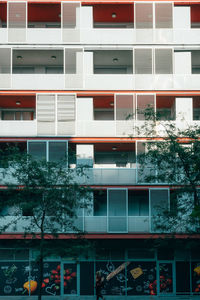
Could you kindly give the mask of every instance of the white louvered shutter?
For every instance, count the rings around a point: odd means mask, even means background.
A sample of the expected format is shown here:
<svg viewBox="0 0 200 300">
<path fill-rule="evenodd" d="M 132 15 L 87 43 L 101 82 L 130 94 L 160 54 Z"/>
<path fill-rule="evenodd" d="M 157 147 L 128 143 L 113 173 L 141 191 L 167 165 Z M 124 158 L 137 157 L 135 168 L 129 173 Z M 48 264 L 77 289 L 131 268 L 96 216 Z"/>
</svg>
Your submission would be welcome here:
<svg viewBox="0 0 200 300">
<path fill-rule="evenodd" d="M 37 95 L 37 129 L 38 135 L 55 135 L 55 95 Z"/>
<path fill-rule="evenodd" d="M 74 135 L 75 133 L 75 95 L 58 95 L 57 98 L 57 134 L 60 135 Z"/>
</svg>

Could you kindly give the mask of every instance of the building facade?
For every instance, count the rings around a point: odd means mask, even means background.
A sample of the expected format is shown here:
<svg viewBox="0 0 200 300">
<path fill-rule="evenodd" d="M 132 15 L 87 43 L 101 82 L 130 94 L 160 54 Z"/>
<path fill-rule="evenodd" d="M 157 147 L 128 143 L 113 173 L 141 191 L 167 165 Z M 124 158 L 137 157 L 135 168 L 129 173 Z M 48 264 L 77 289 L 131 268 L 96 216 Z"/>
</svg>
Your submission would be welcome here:
<svg viewBox="0 0 200 300">
<path fill-rule="evenodd" d="M 187 246 L 186 235 L 178 234 L 172 239 L 167 239 L 165 234 L 160 234 L 155 230 L 154 219 L 157 213 L 156 204 L 161 201 L 164 207 L 170 207 L 170 196 L 172 192 L 169 184 L 148 183 L 140 175 L 137 155 L 145 150 L 144 143 L 149 137 L 139 134 L 136 129 L 144 123 L 144 114 L 142 110 L 149 105 L 163 116 L 162 122 L 170 120 L 180 126 L 184 126 L 181 120 L 182 114 L 189 124 L 200 124 L 200 1 L 182 1 L 84 0 L 80 1 L 46 0 L 12 0 L 8 1 L 0 0 L 0 149 L 14 145 L 34 156 L 51 161 L 68 153 L 74 153 L 77 159 L 70 162 L 71 167 L 84 163 L 90 166 L 81 183 L 93 187 L 93 198 L 90 211 L 82 211 L 78 218 L 80 229 L 87 232 L 87 238 L 96 242 L 97 247 L 90 252 L 87 259 L 79 257 L 78 262 L 70 258 L 48 258 L 44 264 L 45 296 L 57 296 L 61 299 L 94 299 L 95 272 L 99 270 L 106 276 L 123 264 L 122 271 L 104 285 L 103 292 L 108 299 L 141 298 L 146 297 L 161 298 L 192 299 L 200 295 L 200 254 L 197 236 L 190 237 L 194 243 L 192 247 Z M 34 248 L 26 249 L 23 243 L 22 228 L 19 223 L 15 232 L 8 231 L 0 235 L 0 276 L 2 284 L 0 288 L 0 299 L 28 298 L 28 293 L 22 285 L 30 279 L 37 281 L 38 270 L 34 260 L 36 254 Z M 12 219 L 12 213 L 7 208 L 1 213 Z M 5 180 L 1 175 L 1 199 L 5 186 Z M 12 242 L 17 240 L 21 242 L 17 252 Z M 158 136 L 162 138 L 162 133 L 158 127 Z M 53 274 L 61 277 L 56 280 Z M 66 232 L 63 238 L 67 238 Z"/>
</svg>

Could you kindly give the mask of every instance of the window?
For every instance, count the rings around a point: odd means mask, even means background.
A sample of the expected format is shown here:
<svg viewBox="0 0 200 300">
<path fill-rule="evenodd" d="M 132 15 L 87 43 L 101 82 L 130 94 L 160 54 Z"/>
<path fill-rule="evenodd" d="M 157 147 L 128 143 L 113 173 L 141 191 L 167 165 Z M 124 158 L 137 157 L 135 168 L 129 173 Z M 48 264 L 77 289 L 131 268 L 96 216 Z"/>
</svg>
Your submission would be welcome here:
<svg viewBox="0 0 200 300">
<path fill-rule="evenodd" d="M 172 5 L 171 3 L 155 3 L 155 22 L 156 28 L 172 28 L 172 16 L 173 12 Z"/>
<path fill-rule="evenodd" d="M 154 95 L 137 95 L 137 120 L 144 120 L 154 116 L 151 116 L 151 113 L 154 113 L 154 105 L 155 107 L 154 100 Z M 149 116 L 148 114 L 149 112 Z"/>
<path fill-rule="evenodd" d="M 29 142 L 28 143 L 28 152 L 34 159 L 39 160 L 45 160 L 53 162 L 57 162 L 67 158 L 67 154 L 68 145 L 67 141 L 40 141 L 42 142 L 35 141 L 31 141 Z"/>
<path fill-rule="evenodd" d="M 153 4 L 151 3 L 136 3 L 135 6 L 136 24 L 136 28 L 139 29 L 153 28 Z"/>
<path fill-rule="evenodd" d="M 152 74 L 152 49 L 135 49 L 135 74 Z"/>
<path fill-rule="evenodd" d="M 34 112 L 32 111 L 13 111 L 9 110 L 7 111 L 2 111 L 2 120 L 24 120 L 22 121 L 29 120 L 33 120 L 34 118 Z"/>
<path fill-rule="evenodd" d="M 93 215 L 96 216 L 107 216 L 107 192 L 105 191 L 95 191 L 94 194 L 94 211 Z"/>
<path fill-rule="evenodd" d="M 172 50 L 170 49 L 155 49 L 155 73 L 158 74 L 171 74 L 173 73 L 172 60 Z"/>
<path fill-rule="evenodd" d="M 149 195 L 148 191 L 129 191 L 128 194 L 128 215 L 131 216 L 148 216 L 149 214 Z"/>
<path fill-rule="evenodd" d="M 135 108 L 135 102 L 134 95 L 130 95 L 118 94 L 116 96 L 116 120 L 118 121 L 131 120 L 134 118 Z"/>
</svg>

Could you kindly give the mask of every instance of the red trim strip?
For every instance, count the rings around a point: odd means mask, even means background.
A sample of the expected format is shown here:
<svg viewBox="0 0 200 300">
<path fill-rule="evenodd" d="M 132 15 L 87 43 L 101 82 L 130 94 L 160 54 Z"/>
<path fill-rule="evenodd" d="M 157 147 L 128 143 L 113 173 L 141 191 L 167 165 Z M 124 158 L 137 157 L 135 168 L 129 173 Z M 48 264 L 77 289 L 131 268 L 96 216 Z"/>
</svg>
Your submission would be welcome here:
<svg viewBox="0 0 200 300">
<path fill-rule="evenodd" d="M 192 235 L 186 234 L 177 234 L 173 235 L 167 234 L 88 234 L 83 236 L 84 238 L 89 239 L 129 239 L 161 239 L 191 239 L 200 239 L 200 234 L 190 234 Z M 40 235 L 37 235 L 33 237 L 32 235 L 26 235 L 25 237 L 23 233 L 16 234 L 10 233 L 6 234 L 1 234 L 0 237 L 1 240 L 5 239 L 9 240 L 18 239 L 40 239 Z M 75 235 L 71 234 L 60 234 L 59 236 L 58 234 L 58 239 L 68 240 L 69 239 L 75 239 L 79 238 Z M 56 239 L 54 236 L 49 234 L 45 236 L 45 239 Z"/>
</svg>

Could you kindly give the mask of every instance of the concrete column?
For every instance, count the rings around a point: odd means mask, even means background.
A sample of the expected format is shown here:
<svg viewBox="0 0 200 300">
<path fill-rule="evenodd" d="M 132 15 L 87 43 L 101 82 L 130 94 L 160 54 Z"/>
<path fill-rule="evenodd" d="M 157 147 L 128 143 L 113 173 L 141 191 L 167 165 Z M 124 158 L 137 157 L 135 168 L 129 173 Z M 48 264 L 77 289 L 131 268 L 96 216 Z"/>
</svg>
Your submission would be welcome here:
<svg viewBox="0 0 200 300">
<path fill-rule="evenodd" d="M 91 6 L 82 6 L 81 9 L 81 20 L 80 18 L 81 24 L 81 29 L 92 29 L 93 27 L 93 7 Z"/>
<path fill-rule="evenodd" d="M 92 121 L 93 119 L 93 98 L 77 98 L 76 102 L 77 104 L 76 109 L 77 107 L 77 120 L 80 121 Z"/>
<path fill-rule="evenodd" d="M 190 8 L 188 5 L 188 7 L 182 6 L 176 6 L 178 7 L 174 7 L 173 12 L 173 28 L 176 29 L 187 29 L 191 28 Z"/>
<path fill-rule="evenodd" d="M 77 52 L 76 55 L 76 74 L 83 74 L 83 57 L 84 53 L 81 51 L 82 52 Z"/>
<path fill-rule="evenodd" d="M 177 98 L 175 99 L 176 103 L 176 120 L 181 121 L 185 121 L 189 122 L 192 121 L 193 115 L 193 98 Z"/>
<path fill-rule="evenodd" d="M 94 73 L 93 68 L 94 70 L 93 61 L 93 52 L 84 52 L 84 74 L 88 74 L 86 75 L 92 74 Z"/>
<path fill-rule="evenodd" d="M 180 74 L 184 75 L 185 74 L 190 75 L 191 73 L 192 65 L 191 52 L 175 52 L 174 55 L 174 74 Z"/>
</svg>

